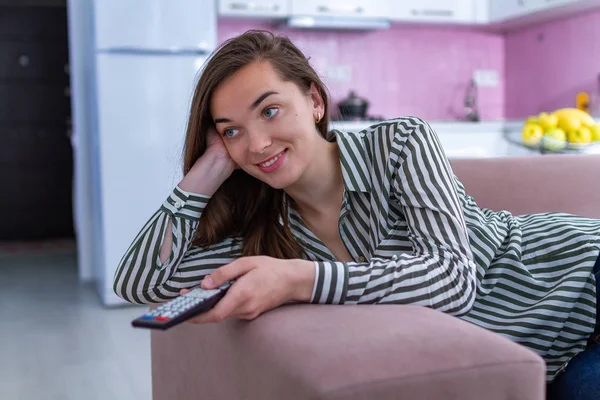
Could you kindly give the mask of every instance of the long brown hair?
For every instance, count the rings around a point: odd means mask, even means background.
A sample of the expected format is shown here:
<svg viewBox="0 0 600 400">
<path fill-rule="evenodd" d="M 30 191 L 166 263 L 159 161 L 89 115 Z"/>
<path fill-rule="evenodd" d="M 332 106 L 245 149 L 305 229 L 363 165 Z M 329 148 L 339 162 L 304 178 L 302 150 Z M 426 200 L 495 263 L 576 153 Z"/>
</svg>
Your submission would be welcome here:
<svg viewBox="0 0 600 400">
<path fill-rule="evenodd" d="M 206 246 L 218 243 L 228 237 L 237 237 L 243 239 L 243 255 L 266 255 L 278 258 L 302 258 L 303 251 L 291 232 L 287 215 L 288 204 L 285 199 L 283 190 L 273 188 L 241 170 L 235 170 L 214 194 L 207 205 L 201 217 L 194 242 L 198 246 Z M 210 101 L 215 88 L 228 77 L 243 67 L 255 61 L 268 61 L 282 80 L 294 82 L 302 92 L 308 93 L 312 82 L 316 85 L 325 104 L 324 116 L 316 124 L 316 129 L 325 137 L 328 125 L 328 97 L 326 87 L 310 64 L 308 59 L 287 37 L 275 35 L 271 32 L 260 30 L 250 30 L 221 44 L 206 63 L 196 86 L 192 101 L 184 148 L 184 175 L 188 172 L 198 158 L 203 155 L 207 147 L 206 133 L 214 124 L 210 111 Z"/>
</svg>

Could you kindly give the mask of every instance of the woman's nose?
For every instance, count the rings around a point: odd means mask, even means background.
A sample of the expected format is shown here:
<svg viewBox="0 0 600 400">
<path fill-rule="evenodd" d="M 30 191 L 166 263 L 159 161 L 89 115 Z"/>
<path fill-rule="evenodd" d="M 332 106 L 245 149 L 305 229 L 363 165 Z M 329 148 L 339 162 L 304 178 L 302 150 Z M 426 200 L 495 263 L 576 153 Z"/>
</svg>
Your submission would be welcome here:
<svg viewBox="0 0 600 400">
<path fill-rule="evenodd" d="M 272 142 L 270 137 L 266 133 L 259 131 L 254 131 L 248 133 L 249 141 L 248 147 L 250 152 L 258 154 L 264 153 L 266 149 L 270 146 Z"/>
</svg>

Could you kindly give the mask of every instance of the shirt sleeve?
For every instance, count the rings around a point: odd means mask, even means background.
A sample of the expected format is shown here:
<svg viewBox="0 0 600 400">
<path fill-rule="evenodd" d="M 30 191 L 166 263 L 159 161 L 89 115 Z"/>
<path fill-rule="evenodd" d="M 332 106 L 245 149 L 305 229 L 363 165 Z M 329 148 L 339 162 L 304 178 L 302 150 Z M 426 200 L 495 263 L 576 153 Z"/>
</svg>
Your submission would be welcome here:
<svg viewBox="0 0 600 400">
<path fill-rule="evenodd" d="M 311 302 L 337 304 L 378 303 L 408 304 L 425 306 L 453 315 L 463 315 L 469 312 L 474 302 L 476 291 L 476 267 L 471 250 L 463 210 L 459 200 L 453 173 L 436 134 L 427 123 L 417 118 L 402 118 L 394 125 L 389 158 L 388 178 L 390 182 L 389 201 L 396 202 L 403 212 L 408 226 L 409 238 L 413 249 L 412 253 L 399 253 L 390 259 L 374 258 L 365 263 L 349 262 L 315 262 L 316 276 Z"/>
<path fill-rule="evenodd" d="M 177 296 L 180 289 L 195 286 L 200 283 L 203 277 L 219 267 L 228 263 L 241 256 L 242 250 L 241 240 L 229 239 L 202 249 L 192 245 L 200 217 L 211 197 L 187 192 L 176 186 L 171 194 L 143 227 L 123 256 L 115 273 L 113 287 L 116 294 L 127 301 L 138 304 L 162 302 Z M 162 264 L 160 260 L 160 251 L 169 221 L 172 221 L 172 240 L 173 244 L 170 256 Z"/>
</svg>

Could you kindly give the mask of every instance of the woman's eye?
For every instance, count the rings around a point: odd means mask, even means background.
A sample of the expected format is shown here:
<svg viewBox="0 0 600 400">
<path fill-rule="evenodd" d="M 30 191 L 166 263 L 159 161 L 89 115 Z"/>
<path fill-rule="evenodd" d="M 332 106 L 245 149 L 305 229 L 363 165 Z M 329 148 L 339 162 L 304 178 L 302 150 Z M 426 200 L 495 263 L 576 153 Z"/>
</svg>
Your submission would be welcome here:
<svg viewBox="0 0 600 400">
<path fill-rule="evenodd" d="M 263 116 L 266 118 L 271 118 L 278 113 L 278 109 L 274 107 L 271 108 L 268 108 L 263 111 Z"/>
<path fill-rule="evenodd" d="M 229 128 L 231 129 L 225 129 L 223 133 L 225 136 L 230 137 L 234 137 L 236 134 L 237 136 L 238 130 L 236 129 Z"/>
</svg>

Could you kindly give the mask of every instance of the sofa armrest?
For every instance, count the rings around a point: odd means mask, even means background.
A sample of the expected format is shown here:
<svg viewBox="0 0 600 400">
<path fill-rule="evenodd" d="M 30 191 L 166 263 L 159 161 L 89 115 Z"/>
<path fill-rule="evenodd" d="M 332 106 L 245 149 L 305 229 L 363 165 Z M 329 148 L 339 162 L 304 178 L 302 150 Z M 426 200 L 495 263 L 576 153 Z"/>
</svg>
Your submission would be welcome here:
<svg viewBox="0 0 600 400">
<path fill-rule="evenodd" d="M 543 399 L 545 387 L 545 364 L 539 356 L 523 347 L 477 326 L 434 310 L 422 307 L 398 305 L 320 305 L 297 304 L 283 306 L 262 315 L 253 321 L 227 320 L 217 324 L 198 325 L 184 324 L 169 331 L 152 333 L 153 400 L 190 399 L 258 399 L 262 400 L 275 399 L 432 399 Z"/>
</svg>

